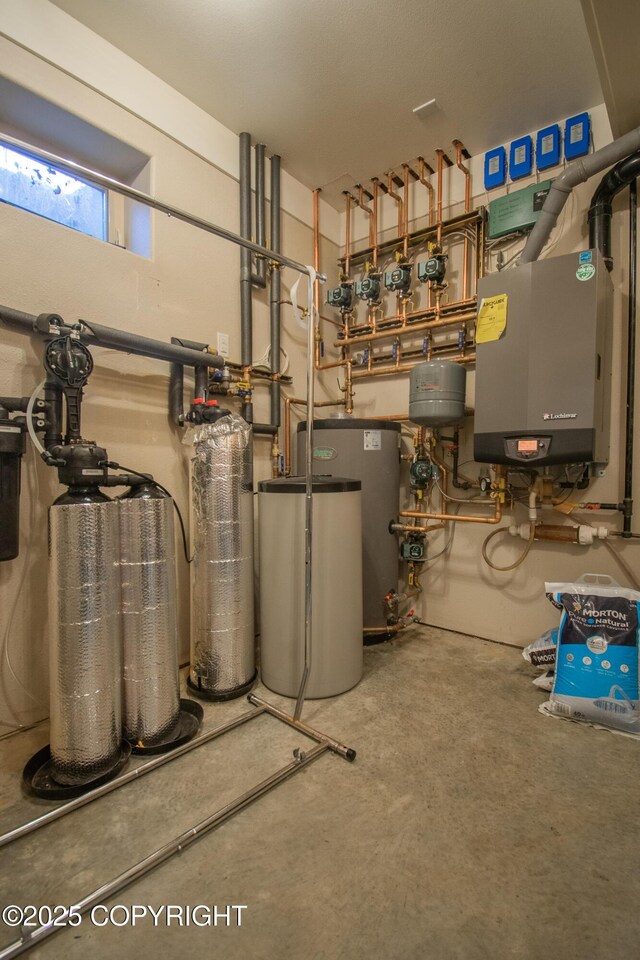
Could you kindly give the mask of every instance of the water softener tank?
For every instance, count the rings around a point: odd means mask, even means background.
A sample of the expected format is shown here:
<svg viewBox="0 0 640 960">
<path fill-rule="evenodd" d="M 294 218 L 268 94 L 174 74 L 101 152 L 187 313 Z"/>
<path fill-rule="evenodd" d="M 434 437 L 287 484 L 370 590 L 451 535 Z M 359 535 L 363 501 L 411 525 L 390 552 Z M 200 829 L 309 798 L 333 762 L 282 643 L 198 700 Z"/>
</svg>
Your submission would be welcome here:
<svg viewBox="0 0 640 960">
<path fill-rule="evenodd" d="M 67 786 L 83 785 L 107 775 L 119 765 L 121 738 L 121 608 L 118 504 L 96 490 L 84 492 L 67 492 L 57 499 L 49 510 L 49 615 L 50 637 L 50 731 L 51 775 L 57 783 Z"/>
<path fill-rule="evenodd" d="M 387 609 L 383 600 L 388 592 L 397 590 L 398 576 L 398 549 L 396 537 L 388 531 L 389 522 L 397 518 L 399 506 L 400 462 L 400 424 L 391 421 L 342 418 L 314 420 L 314 473 L 355 478 L 361 482 L 362 502 L 363 628 L 378 628 L 387 626 Z M 297 450 L 297 462 L 299 470 L 304 468 L 305 456 L 306 422 L 298 425 Z"/>
<path fill-rule="evenodd" d="M 432 427 L 458 422 L 463 419 L 465 406 L 466 371 L 463 365 L 452 361 L 442 360 L 431 360 L 418 364 L 411 370 L 410 381 L 409 419 L 416 424 Z"/>
<path fill-rule="evenodd" d="M 146 484 L 136 488 L 118 501 L 120 526 L 123 644 L 123 735 L 134 744 L 152 746 L 166 741 L 174 735 L 180 719 L 179 679 L 176 605 L 176 573 L 173 501 L 156 486 Z"/>
<path fill-rule="evenodd" d="M 361 679 L 363 666 L 362 621 L 361 485 L 359 481 L 334 477 L 316 477 L 313 483 L 312 596 L 313 623 L 311 668 L 306 693 L 309 698 L 331 697 L 350 689 Z M 291 697 L 297 696 L 304 665 L 305 617 L 305 478 L 292 477 L 264 481 L 259 484 L 259 543 L 261 631 L 261 674 L 263 683 L 276 693 Z"/>
<path fill-rule="evenodd" d="M 197 428 L 194 435 L 194 456 L 192 462 L 192 501 L 193 553 L 191 595 L 191 664 L 188 687 L 196 694 L 210 700 L 224 700 L 240 696 L 251 688 L 255 678 L 253 531 L 252 455 L 251 427 L 238 415 L 221 410 L 218 418 Z"/>
</svg>

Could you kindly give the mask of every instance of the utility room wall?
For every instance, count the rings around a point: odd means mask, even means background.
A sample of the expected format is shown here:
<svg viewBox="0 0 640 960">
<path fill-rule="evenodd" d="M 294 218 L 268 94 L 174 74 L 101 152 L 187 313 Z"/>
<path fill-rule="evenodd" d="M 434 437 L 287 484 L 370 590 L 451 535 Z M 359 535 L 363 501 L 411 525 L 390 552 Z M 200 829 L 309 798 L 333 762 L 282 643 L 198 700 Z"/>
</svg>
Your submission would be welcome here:
<svg viewBox="0 0 640 960">
<path fill-rule="evenodd" d="M 631 586 L 629 578 L 602 541 L 590 547 L 537 541 L 525 562 L 511 573 L 494 572 L 481 558 L 482 541 L 495 526 L 457 522 L 450 542 L 451 529 L 432 533 L 428 540 L 428 560 L 422 573 L 423 594 L 411 603 L 420 617 L 434 625 L 517 645 L 525 645 L 557 622 L 557 612 L 545 598 L 544 581 L 572 581 L 585 572 L 607 573 L 624 586 Z M 615 198 L 612 241 L 615 264 L 611 277 L 614 285 L 611 433 L 611 457 L 605 476 L 594 481 L 587 490 L 579 492 L 572 499 L 618 502 L 622 497 L 627 344 L 628 284 L 628 190 Z M 360 418 L 408 411 L 409 373 L 355 380 L 354 414 Z M 588 248 L 587 208 L 600 177 L 596 177 L 573 192 L 542 256 L 558 256 Z M 444 174 L 444 220 L 462 212 L 463 176 L 455 167 Z M 466 416 L 461 431 L 460 468 L 465 477 L 476 478 L 482 465 L 473 463 L 473 415 Z M 498 566 L 514 562 L 526 544 L 506 535 L 489 545 Z M 411 230 L 426 226 L 427 193 L 420 184 L 413 185 L 410 204 Z M 617 536 L 610 543 L 640 579 L 640 539 L 625 543 Z M 492 191 L 489 197 L 482 189 L 482 156 L 470 161 L 474 185 L 472 207 L 485 206 L 490 199 L 506 191 Z M 611 141 L 611 134 L 604 106 L 591 108 L 595 149 Z M 461 244 L 459 240 L 447 269 L 451 301 L 460 298 Z M 384 198 L 380 215 L 381 241 L 397 236 L 395 204 Z M 368 247 L 367 220 L 358 210 L 352 217 L 352 252 Z M 622 517 L 613 513 L 579 514 L 579 520 L 621 529 Z M 636 443 L 634 496 L 636 507 L 634 529 L 640 532 L 640 450 Z M 527 505 L 516 503 L 512 514 L 507 510 L 503 525 L 527 522 Z M 467 365 L 467 407 L 474 409 L 474 366 Z M 413 510 L 409 500 L 408 464 L 403 464 L 401 503 Z M 324 335 L 328 356 L 337 356 L 333 344 L 336 329 L 325 325 Z M 466 513 L 488 514 L 491 507 L 451 505 Z M 544 509 L 540 518 L 547 523 L 563 522 L 560 513 Z M 507 260 L 524 245 L 519 240 L 504 251 Z M 403 452 L 409 454 L 413 450 L 410 438 L 403 430 Z M 387 298 L 385 316 L 394 314 L 395 295 Z M 490 256 L 486 272 L 495 271 L 495 256 Z M 527 180 L 508 186 L 511 192 L 532 181 Z M 636 410 L 640 401 L 640 386 L 636 378 Z M 361 276 L 362 266 L 352 271 L 352 279 Z M 474 495 L 451 489 L 454 496 Z M 323 375 L 328 383 L 335 370 Z M 364 347 L 353 348 L 355 357 Z M 383 341 L 388 352 L 392 341 Z M 450 450 L 444 454 L 451 465 Z M 556 336 L 564 336 L 560 325 Z M 450 436 L 451 427 L 441 431 Z"/>
<path fill-rule="evenodd" d="M 230 334 L 230 360 L 240 361 L 239 282 L 239 248 L 161 214 L 151 213 L 152 256 L 148 259 L 4 204 L 0 204 L 0 244 L 2 251 L 0 303 L 32 313 L 57 312 L 70 321 L 83 318 L 163 340 L 176 336 L 215 344 L 218 330 Z M 21 511 L 21 551 L 18 560 L 0 564 L 0 642 L 3 648 L 0 681 L 0 731 L 15 723 L 30 723 L 48 714 L 47 668 L 47 507 L 62 491 L 53 470 L 44 466 L 29 445 L 23 464 Z M 5 39 L 0 39 L 0 59 L 2 74 L 151 157 L 151 191 L 162 200 L 238 232 L 238 182 L 163 133 L 55 67 Z M 85 393 L 83 434 L 105 446 L 113 460 L 153 475 L 171 491 L 187 518 L 189 448 L 183 444 L 184 433 L 168 422 L 168 364 L 92 347 L 95 369 Z M 43 378 L 43 343 L 0 327 L 0 395 L 28 395 Z M 286 392 L 305 395 L 305 333 L 293 323 L 290 306 L 283 305 L 283 345 L 289 356 L 293 383 Z M 313 262 L 313 240 L 311 227 L 288 215 L 283 215 L 283 253 L 303 263 Z M 269 343 L 268 291 L 254 293 L 254 359 L 261 357 Z M 178 542 L 181 661 L 188 659 L 189 632 L 187 568 Z M 255 481 L 271 475 L 271 439 L 260 437 L 254 441 Z M 269 387 L 257 384 L 254 396 L 256 421 L 269 419 Z M 338 252 L 333 243 L 321 241 L 322 261 L 334 263 Z M 284 269 L 282 295 L 285 300 L 296 274 Z M 185 398 L 190 400 L 191 378 L 186 378 Z"/>
</svg>

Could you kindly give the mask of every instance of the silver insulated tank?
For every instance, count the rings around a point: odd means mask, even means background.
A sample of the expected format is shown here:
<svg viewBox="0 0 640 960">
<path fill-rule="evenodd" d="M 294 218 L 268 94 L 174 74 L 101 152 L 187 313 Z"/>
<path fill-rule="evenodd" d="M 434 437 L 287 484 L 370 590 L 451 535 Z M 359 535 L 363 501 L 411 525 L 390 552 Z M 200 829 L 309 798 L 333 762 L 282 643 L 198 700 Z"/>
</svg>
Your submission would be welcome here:
<svg viewBox="0 0 640 960">
<path fill-rule="evenodd" d="M 335 696 L 353 687 L 361 679 L 363 666 L 361 587 L 362 571 L 360 482 L 352 479 L 316 477 L 313 483 L 312 600 L 313 620 L 311 668 L 306 690 L 306 697 L 317 698 Z M 271 690 L 289 697 L 297 696 L 304 665 L 305 619 L 305 477 L 266 480 L 259 484 L 261 675 L 263 683 Z"/>
<path fill-rule="evenodd" d="M 416 424 L 431 427 L 458 422 L 464 418 L 466 382 L 466 368 L 461 364 L 445 360 L 431 360 L 418 364 L 411 370 L 410 381 L 409 419 Z"/>
<path fill-rule="evenodd" d="M 191 606 L 191 665 L 188 686 L 195 693 L 212 700 L 223 700 L 239 696 L 250 688 L 255 678 L 253 532 L 252 453 L 251 428 L 239 415 L 233 413 L 197 427 L 194 436 L 194 456 L 192 462 L 192 512 L 193 546 Z"/>
<path fill-rule="evenodd" d="M 398 582 L 398 549 L 396 537 L 388 531 L 389 521 L 397 519 L 399 506 L 400 466 L 400 424 L 390 421 L 342 418 L 314 420 L 314 473 L 360 479 L 362 490 L 362 559 L 363 581 L 363 628 L 379 628 L 387 625 L 387 610 L 383 599 L 390 590 L 396 590 Z M 305 456 L 306 422 L 298 424 L 297 447 L 297 462 L 299 470 L 304 470 Z"/>
<path fill-rule="evenodd" d="M 176 569 L 173 500 L 153 485 L 142 485 L 118 501 L 120 525 L 120 560 L 122 595 L 123 655 L 123 735 L 134 744 L 150 746 L 166 741 L 175 733 L 180 717 L 176 596 Z"/>
<path fill-rule="evenodd" d="M 118 503 L 96 492 L 85 495 L 68 493 L 61 496 L 49 509 L 50 716 L 51 775 L 57 783 L 68 786 L 82 785 L 109 773 L 119 763 L 121 738 L 121 640 Z"/>
</svg>

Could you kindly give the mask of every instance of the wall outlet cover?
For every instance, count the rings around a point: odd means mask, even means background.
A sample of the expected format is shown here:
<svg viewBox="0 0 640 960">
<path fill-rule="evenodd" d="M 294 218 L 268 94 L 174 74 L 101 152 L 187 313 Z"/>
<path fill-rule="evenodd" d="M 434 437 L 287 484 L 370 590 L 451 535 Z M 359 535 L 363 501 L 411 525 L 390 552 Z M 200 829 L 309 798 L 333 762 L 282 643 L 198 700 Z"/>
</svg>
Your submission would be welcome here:
<svg viewBox="0 0 640 960">
<path fill-rule="evenodd" d="M 220 355 L 225 357 L 229 357 L 229 335 L 225 333 L 219 332 L 217 334 L 217 350 Z"/>
</svg>

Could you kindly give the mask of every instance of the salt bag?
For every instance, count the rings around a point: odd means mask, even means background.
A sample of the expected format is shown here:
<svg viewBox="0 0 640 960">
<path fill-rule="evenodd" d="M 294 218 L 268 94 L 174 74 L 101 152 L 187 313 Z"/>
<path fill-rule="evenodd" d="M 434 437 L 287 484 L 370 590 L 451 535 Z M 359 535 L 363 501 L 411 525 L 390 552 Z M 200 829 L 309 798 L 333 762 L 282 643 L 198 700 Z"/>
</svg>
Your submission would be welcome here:
<svg viewBox="0 0 640 960">
<path fill-rule="evenodd" d="M 545 583 L 546 596 L 562 613 L 559 627 L 555 679 L 550 699 L 543 710 L 553 715 L 595 724 L 640 736 L 639 648 L 640 638 L 640 592 L 623 588 L 609 578 L 601 575 L 585 575 L 575 583 Z"/>
</svg>

